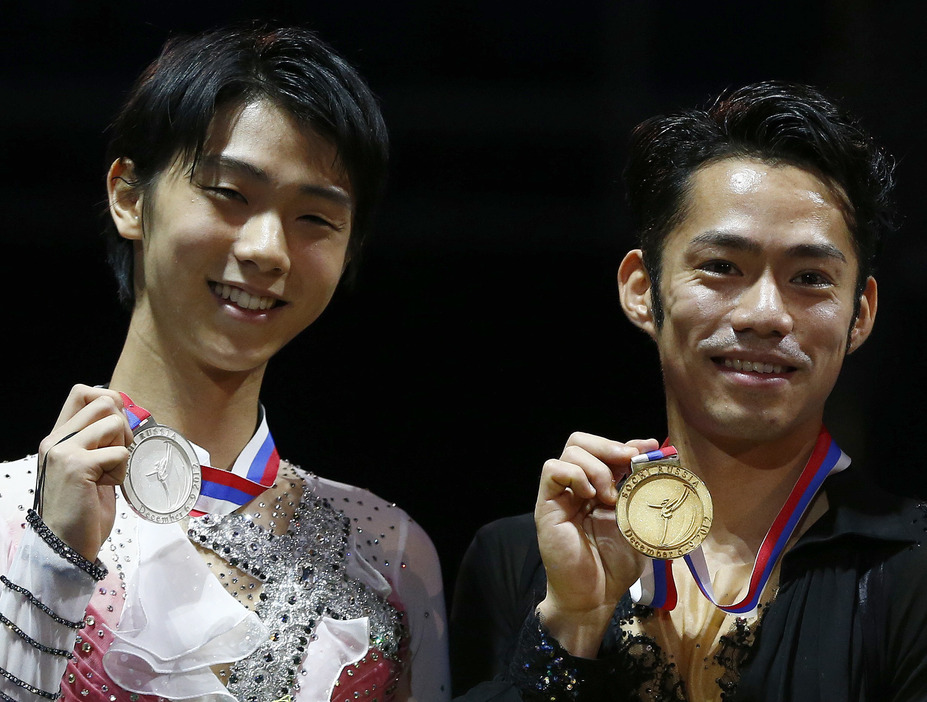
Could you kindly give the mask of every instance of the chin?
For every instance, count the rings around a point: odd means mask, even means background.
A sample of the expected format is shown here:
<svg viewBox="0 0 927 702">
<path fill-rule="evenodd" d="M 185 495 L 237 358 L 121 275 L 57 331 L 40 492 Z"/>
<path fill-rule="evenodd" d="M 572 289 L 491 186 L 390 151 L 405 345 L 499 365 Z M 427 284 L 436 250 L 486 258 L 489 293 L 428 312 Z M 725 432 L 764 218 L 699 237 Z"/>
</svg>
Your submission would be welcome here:
<svg viewBox="0 0 927 702">
<path fill-rule="evenodd" d="M 231 374 L 247 373 L 262 369 L 265 367 L 270 357 L 268 353 L 245 352 L 231 353 L 226 349 L 225 353 L 215 352 L 209 354 L 204 362 L 204 366 L 213 372 Z"/>
<path fill-rule="evenodd" d="M 794 417 L 787 418 L 765 415 L 761 413 L 745 413 L 734 416 L 717 417 L 708 432 L 727 440 L 741 441 L 753 443 L 764 443 L 779 440 L 790 433 L 795 427 Z"/>
</svg>

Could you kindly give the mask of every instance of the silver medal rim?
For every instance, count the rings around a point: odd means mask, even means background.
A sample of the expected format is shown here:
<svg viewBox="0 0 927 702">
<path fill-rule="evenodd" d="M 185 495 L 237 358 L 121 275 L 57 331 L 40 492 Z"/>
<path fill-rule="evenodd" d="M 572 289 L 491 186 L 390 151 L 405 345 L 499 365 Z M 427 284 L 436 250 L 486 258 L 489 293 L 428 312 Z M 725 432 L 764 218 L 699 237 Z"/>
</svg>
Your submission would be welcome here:
<svg viewBox="0 0 927 702">
<path fill-rule="evenodd" d="M 187 516 L 197 501 L 201 490 L 201 467 L 195 452 L 189 442 L 177 431 L 169 427 L 157 424 L 146 428 L 138 433 L 130 447 L 126 477 L 121 486 L 122 494 L 131 508 L 141 517 L 151 522 L 168 524 L 176 522 Z M 156 438 L 170 440 L 179 447 L 192 475 L 191 491 L 182 504 L 170 512 L 164 512 L 152 509 L 138 494 L 132 486 L 130 478 L 133 467 L 133 461 L 137 448 L 144 442 Z"/>
</svg>

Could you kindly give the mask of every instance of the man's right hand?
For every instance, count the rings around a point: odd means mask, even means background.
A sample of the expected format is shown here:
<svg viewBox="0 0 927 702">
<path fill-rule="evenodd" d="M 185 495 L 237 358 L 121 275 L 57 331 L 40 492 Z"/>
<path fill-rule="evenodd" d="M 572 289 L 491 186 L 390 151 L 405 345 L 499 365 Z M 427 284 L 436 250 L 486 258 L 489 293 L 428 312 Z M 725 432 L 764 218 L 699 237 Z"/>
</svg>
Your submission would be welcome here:
<svg viewBox="0 0 927 702">
<path fill-rule="evenodd" d="M 615 482 L 629 474 L 631 457 L 660 447 L 656 439 L 636 440 L 623 443 L 584 433 L 574 433 L 569 439 L 560 458 L 548 460 L 543 467 L 535 511 L 535 519 L 540 551 L 547 575 L 547 595 L 539 606 L 541 620 L 555 638 L 574 656 L 595 657 L 617 602 L 642 573 L 647 558 L 630 546 L 617 528 L 614 509 L 618 495 Z"/>
<path fill-rule="evenodd" d="M 119 392 L 75 384 L 64 404 L 53 430 L 41 443 L 39 449 L 39 465 L 45 464 L 46 471 L 42 501 L 42 519 L 52 532 L 89 561 L 95 560 L 103 543 L 110 533 L 115 519 L 115 486 L 121 484 L 125 477 L 129 446 L 133 438 Z"/>
</svg>

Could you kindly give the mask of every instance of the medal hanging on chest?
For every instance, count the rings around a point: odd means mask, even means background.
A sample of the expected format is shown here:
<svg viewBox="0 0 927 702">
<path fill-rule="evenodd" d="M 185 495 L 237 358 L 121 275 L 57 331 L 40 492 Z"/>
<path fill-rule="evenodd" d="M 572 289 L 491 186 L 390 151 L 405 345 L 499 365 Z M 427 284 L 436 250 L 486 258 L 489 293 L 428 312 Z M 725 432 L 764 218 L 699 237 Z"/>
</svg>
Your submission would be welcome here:
<svg viewBox="0 0 927 702">
<path fill-rule="evenodd" d="M 803 470 L 761 544 L 751 575 L 747 593 L 737 602 L 730 604 L 719 604 L 714 594 L 704 553 L 699 546 L 683 557 L 701 593 L 717 607 L 723 611 L 745 617 L 755 615 L 764 589 L 802 518 L 827 477 L 846 468 L 851 460 L 836 444 L 826 429 L 822 427 L 811 455 Z M 642 576 L 631 589 L 632 600 L 640 604 L 671 610 L 676 605 L 676 591 L 670 560 L 652 560 L 648 563 Z"/>
</svg>

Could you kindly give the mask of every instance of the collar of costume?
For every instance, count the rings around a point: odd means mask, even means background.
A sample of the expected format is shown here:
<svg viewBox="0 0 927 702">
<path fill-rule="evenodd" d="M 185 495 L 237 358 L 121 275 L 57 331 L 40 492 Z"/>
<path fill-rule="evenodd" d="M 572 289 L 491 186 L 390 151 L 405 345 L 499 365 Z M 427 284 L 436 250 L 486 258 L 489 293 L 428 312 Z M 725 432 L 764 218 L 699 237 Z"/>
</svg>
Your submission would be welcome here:
<svg viewBox="0 0 927 702">
<path fill-rule="evenodd" d="M 827 477 L 848 467 L 851 460 L 837 445 L 827 430 L 822 426 L 811 455 L 789 495 L 763 540 L 751 574 L 748 591 L 740 601 L 730 604 L 721 604 L 715 598 L 705 557 L 701 546 L 683 557 L 699 589 L 706 598 L 723 611 L 747 617 L 756 613 L 762 593 L 796 528 Z M 641 578 L 631 588 L 632 599 L 637 603 L 671 611 L 677 603 L 676 589 L 672 573 L 672 561 L 649 559 Z"/>
<path fill-rule="evenodd" d="M 200 495 L 191 511 L 191 516 L 201 516 L 205 514 L 229 514 L 252 500 L 274 484 L 279 468 L 280 459 L 268 426 L 263 406 L 259 406 L 259 423 L 256 431 L 228 471 L 211 467 L 209 452 L 190 442 L 201 464 L 202 484 Z M 150 412 L 138 406 L 124 393 L 120 393 L 133 434 L 155 422 Z"/>
</svg>

